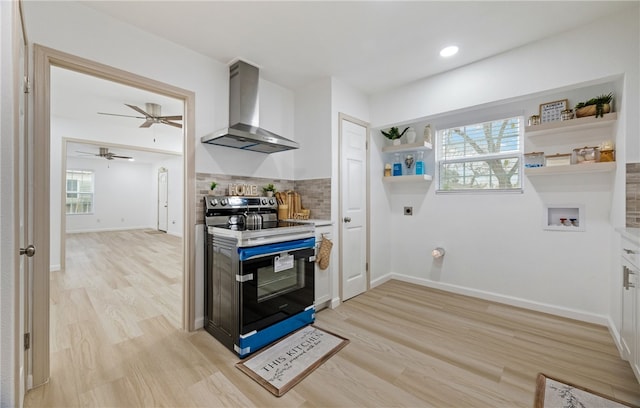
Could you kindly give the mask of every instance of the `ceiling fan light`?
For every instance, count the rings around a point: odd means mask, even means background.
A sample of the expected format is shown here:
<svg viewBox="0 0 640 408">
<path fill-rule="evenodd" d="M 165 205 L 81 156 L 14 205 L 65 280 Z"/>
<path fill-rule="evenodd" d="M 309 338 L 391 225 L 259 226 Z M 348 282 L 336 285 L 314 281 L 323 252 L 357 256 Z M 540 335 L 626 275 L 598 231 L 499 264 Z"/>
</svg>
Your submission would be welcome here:
<svg viewBox="0 0 640 408">
<path fill-rule="evenodd" d="M 440 56 L 445 57 L 450 57 L 456 54 L 459 50 L 459 48 L 457 46 L 453 45 L 452 46 L 448 46 L 444 48 L 440 51 Z"/>
</svg>

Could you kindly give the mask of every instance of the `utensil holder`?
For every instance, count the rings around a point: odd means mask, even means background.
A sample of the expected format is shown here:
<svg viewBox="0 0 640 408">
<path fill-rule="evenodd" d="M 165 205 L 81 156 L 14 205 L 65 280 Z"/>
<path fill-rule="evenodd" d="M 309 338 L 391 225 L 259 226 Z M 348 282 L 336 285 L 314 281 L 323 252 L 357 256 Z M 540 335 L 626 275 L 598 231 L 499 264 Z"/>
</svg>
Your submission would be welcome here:
<svg viewBox="0 0 640 408">
<path fill-rule="evenodd" d="M 278 219 L 282 220 L 290 218 L 288 216 L 289 206 L 286 204 L 280 204 L 278 207 Z"/>
</svg>

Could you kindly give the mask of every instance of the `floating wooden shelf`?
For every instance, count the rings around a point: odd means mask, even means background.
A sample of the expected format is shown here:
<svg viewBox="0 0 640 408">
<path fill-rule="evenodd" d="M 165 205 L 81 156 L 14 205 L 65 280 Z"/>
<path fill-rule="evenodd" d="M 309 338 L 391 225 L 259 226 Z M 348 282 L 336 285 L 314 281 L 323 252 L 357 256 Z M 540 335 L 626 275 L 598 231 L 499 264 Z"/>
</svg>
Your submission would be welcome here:
<svg viewBox="0 0 640 408">
<path fill-rule="evenodd" d="M 432 149 L 432 144 L 425 142 L 417 142 L 417 143 L 386 146 L 383 147 L 382 150 L 383 153 L 396 153 L 410 151 L 422 150 L 424 151 Z"/>
<path fill-rule="evenodd" d="M 429 175 L 408 175 L 404 176 L 393 176 L 383 177 L 383 182 L 393 183 L 416 182 L 423 182 L 432 181 L 432 177 Z"/>
<path fill-rule="evenodd" d="M 525 133 L 527 137 L 533 137 L 547 135 L 562 132 L 569 132 L 613 126 L 617 119 L 617 112 L 606 114 L 602 117 L 598 118 L 594 116 L 585 117 L 562 121 L 556 121 L 544 123 L 539 125 L 527 126 L 525 128 Z"/>
<path fill-rule="evenodd" d="M 611 172 L 615 170 L 616 166 L 616 162 L 602 162 L 598 163 L 593 163 L 570 165 L 545 167 L 529 168 L 525 168 L 525 174 L 528 176 L 551 175 L 568 174 L 584 174 L 588 173 Z"/>
</svg>

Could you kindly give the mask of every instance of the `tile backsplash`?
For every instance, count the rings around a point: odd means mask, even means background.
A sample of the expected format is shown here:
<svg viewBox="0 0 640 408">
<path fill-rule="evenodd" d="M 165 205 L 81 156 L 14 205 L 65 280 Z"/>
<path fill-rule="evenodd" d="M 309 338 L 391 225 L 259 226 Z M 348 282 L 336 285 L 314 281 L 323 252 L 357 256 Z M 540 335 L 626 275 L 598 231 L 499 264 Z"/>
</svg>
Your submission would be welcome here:
<svg viewBox="0 0 640 408">
<path fill-rule="evenodd" d="M 296 181 L 279 179 L 223 175 L 224 174 L 196 173 L 196 221 L 199 225 L 204 223 L 204 208 L 203 197 L 208 194 L 211 181 L 215 181 L 218 185 L 215 190 L 217 195 L 228 195 L 228 184 L 242 184 L 257 185 L 259 189 L 259 193 L 262 193 L 262 187 L 270 183 L 274 185 L 278 191 L 283 192 L 289 190 L 294 190 L 300 193 L 303 207 L 310 209 L 310 217 L 317 219 L 331 219 L 331 178 L 322 179 L 300 180 Z"/>
<path fill-rule="evenodd" d="M 640 228 L 640 163 L 626 163 L 626 227 L 631 227 Z"/>
</svg>

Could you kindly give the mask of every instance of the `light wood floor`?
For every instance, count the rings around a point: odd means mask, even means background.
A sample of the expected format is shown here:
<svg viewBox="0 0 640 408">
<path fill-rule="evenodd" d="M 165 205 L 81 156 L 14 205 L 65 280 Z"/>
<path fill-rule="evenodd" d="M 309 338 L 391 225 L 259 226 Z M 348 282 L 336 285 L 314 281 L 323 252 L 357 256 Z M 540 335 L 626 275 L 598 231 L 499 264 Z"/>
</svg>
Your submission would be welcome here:
<svg viewBox="0 0 640 408">
<path fill-rule="evenodd" d="M 640 387 L 627 363 L 620 359 L 607 328 L 430 289 L 392 280 L 333 309 L 318 312 L 316 325 L 351 339 L 351 343 L 281 398 L 273 396 L 233 366 L 239 360 L 205 331 L 186 333 L 177 330 L 180 304 L 180 247 L 178 238 L 134 232 L 74 235 L 68 243 L 69 255 L 67 272 L 52 273 L 52 354 L 50 383 L 29 392 L 24 406 L 151 407 L 155 406 L 208 407 L 354 407 L 394 406 L 400 407 L 532 407 L 536 373 L 541 372 L 640 405 Z"/>
</svg>

